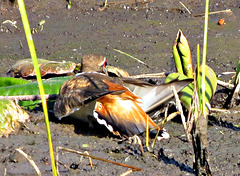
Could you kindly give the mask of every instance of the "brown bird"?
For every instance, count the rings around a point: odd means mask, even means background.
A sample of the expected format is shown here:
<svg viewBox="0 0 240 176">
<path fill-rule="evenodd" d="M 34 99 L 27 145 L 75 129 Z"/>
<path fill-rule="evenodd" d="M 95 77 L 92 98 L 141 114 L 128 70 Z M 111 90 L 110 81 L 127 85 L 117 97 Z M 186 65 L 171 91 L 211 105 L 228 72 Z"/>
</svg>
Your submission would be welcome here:
<svg viewBox="0 0 240 176">
<path fill-rule="evenodd" d="M 73 78 L 64 83 L 61 88 L 57 99 L 54 106 L 54 112 L 56 117 L 60 118 L 67 116 L 71 116 L 87 122 L 91 125 L 94 120 L 101 124 L 106 126 L 109 131 L 116 135 L 123 136 L 130 136 L 137 135 L 145 131 L 146 131 L 146 125 L 148 119 L 150 128 L 157 126 L 150 117 L 145 113 L 157 107 L 160 104 L 173 96 L 170 86 L 175 86 L 176 90 L 179 91 L 191 82 L 192 80 L 173 82 L 156 86 L 136 79 L 126 78 L 118 78 L 110 77 L 104 74 L 95 72 L 84 72 L 79 74 L 78 74 Z M 86 69 L 84 68 L 82 70 L 90 71 L 95 70 L 102 71 L 104 66 L 106 65 L 106 59 L 100 60 L 98 56 Z M 82 66 L 84 67 L 87 60 L 83 59 Z M 155 128 L 159 130 L 159 127 Z"/>
<path fill-rule="evenodd" d="M 107 61 L 106 57 L 103 56 L 98 54 L 87 54 L 89 55 L 84 55 L 81 61 L 81 65 L 80 72 L 94 72 L 92 71 L 106 73 L 107 71 L 106 69 Z"/>
</svg>

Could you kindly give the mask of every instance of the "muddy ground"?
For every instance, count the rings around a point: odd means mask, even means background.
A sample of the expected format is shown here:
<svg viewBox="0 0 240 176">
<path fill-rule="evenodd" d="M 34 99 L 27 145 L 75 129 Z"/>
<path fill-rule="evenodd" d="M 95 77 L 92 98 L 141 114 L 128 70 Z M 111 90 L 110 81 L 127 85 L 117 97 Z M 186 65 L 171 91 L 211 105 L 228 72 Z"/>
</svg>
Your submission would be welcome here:
<svg viewBox="0 0 240 176">
<path fill-rule="evenodd" d="M 72 1 L 71 9 L 67 10 L 65 1 L 49 0 L 25 0 L 31 27 L 37 27 L 39 22 L 45 19 L 44 30 L 33 35 L 38 57 L 53 60 L 68 60 L 79 62 L 84 54 L 97 53 L 106 56 L 110 64 L 127 70 L 130 74 L 153 73 L 165 71 L 170 72 L 175 70 L 172 54 L 172 44 L 176 36 L 178 29 L 182 30 L 189 40 L 195 64 L 196 52 L 196 47 L 198 43 L 202 44 L 204 19 L 200 16 L 194 16 L 204 13 L 204 1 L 184 0 L 182 1 L 192 14 L 188 13 L 186 9 L 177 1 L 172 0 L 164 1 L 154 1 L 145 3 L 128 0 L 124 2 L 110 4 L 107 9 L 100 11 L 103 0 Z M 192 166 L 193 152 L 191 145 L 187 143 L 181 123 L 174 121 L 168 123 L 166 127 L 172 138 L 157 143 L 154 150 L 156 157 L 148 156 L 141 156 L 139 147 L 119 140 L 103 128 L 97 127 L 93 130 L 88 129 L 87 125 L 73 119 L 64 119 L 60 122 L 50 112 L 50 122 L 54 147 L 61 146 L 80 151 L 87 151 L 92 155 L 141 168 L 143 170 L 130 175 L 194 175 Z M 36 163 L 43 175 L 52 175 L 49 155 L 48 142 L 46 134 L 43 112 L 37 111 L 29 111 L 31 118 L 17 133 L 7 138 L 1 138 L 0 147 L 0 172 L 2 176 L 5 171 L 9 175 L 35 175 L 34 169 L 24 157 L 14 150 L 19 147 L 29 155 Z M 231 9 L 233 13 L 219 13 L 210 15 L 209 22 L 208 49 L 208 64 L 218 75 L 224 72 L 235 72 L 240 52 L 240 25 L 239 21 L 240 15 L 240 2 L 236 0 L 212 0 L 210 4 L 210 12 Z M 240 150 L 239 146 L 240 136 L 240 122 L 239 113 L 234 113 L 233 109 L 228 113 L 222 113 L 212 114 L 209 122 L 208 135 L 211 168 L 214 175 L 240 175 Z M 12 5 L 6 0 L 1 0 L 0 5 L 0 23 L 6 20 L 13 20 L 17 22 L 18 29 L 10 25 L 2 25 L 0 33 L 0 75 L 4 76 L 10 67 L 18 60 L 30 57 L 19 12 L 16 4 Z M 60 175 L 119 175 L 129 169 L 93 159 L 93 166 L 92 170 L 87 159 L 79 160 L 82 158 L 76 154 L 59 151 L 59 161 L 70 168 L 60 166 Z M 118 49 L 134 56 L 148 64 L 149 68 L 113 50 Z M 213 104 L 218 107 L 223 107 L 225 94 L 219 94 L 214 100 Z M 222 26 L 217 25 L 217 21 L 221 18 L 225 18 L 226 24 Z M 233 75 L 218 78 L 226 81 Z M 236 106 L 234 110 L 239 110 Z"/>
</svg>

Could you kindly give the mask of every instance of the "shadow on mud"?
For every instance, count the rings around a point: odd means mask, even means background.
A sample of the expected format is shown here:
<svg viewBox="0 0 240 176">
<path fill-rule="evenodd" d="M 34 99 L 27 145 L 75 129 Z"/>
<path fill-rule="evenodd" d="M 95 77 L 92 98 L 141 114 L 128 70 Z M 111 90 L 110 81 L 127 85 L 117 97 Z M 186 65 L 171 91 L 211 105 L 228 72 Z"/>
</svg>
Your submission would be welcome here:
<svg viewBox="0 0 240 176">
<path fill-rule="evenodd" d="M 217 118 L 213 116 L 209 116 L 209 120 L 208 124 L 212 126 L 216 125 L 217 126 L 223 127 L 228 129 L 232 129 L 231 130 L 239 132 L 240 130 L 240 128 L 233 125 L 233 123 L 225 121 L 221 119 L 217 119 Z"/>
<path fill-rule="evenodd" d="M 161 148 L 158 153 L 158 160 L 161 161 L 162 161 L 167 165 L 169 164 L 174 165 L 180 169 L 182 171 L 188 172 L 190 173 L 194 173 L 194 170 L 186 164 L 182 163 L 180 163 L 173 158 L 170 158 L 164 154 L 164 150 L 165 149 Z"/>
</svg>

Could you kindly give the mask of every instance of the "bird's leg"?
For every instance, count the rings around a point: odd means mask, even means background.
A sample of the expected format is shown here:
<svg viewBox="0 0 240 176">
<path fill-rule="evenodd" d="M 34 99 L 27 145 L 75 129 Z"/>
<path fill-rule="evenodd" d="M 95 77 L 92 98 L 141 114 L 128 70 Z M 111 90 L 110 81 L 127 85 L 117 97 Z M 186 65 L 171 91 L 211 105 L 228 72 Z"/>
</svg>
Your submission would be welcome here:
<svg viewBox="0 0 240 176">
<path fill-rule="evenodd" d="M 142 142 L 139 136 L 138 135 L 134 135 L 134 136 L 128 138 L 128 141 L 130 141 L 130 143 L 134 144 L 138 144 L 140 147 L 141 153 L 143 156 L 144 152 Z"/>
</svg>

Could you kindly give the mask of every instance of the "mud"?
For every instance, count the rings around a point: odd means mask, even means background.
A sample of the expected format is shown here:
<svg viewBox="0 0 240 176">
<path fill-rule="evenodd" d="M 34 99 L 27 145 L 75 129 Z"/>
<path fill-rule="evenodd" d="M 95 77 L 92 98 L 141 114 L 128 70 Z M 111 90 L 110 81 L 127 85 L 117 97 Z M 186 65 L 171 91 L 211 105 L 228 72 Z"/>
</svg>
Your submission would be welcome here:
<svg viewBox="0 0 240 176">
<path fill-rule="evenodd" d="M 84 54 L 97 53 L 106 56 L 110 64 L 127 70 L 130 74 L 153 73 L 165 71 L 170 72 L 175 70 L 172 54 L 172 44 L 176 36 L 178 29 L 181 29 L 188 39 L 190 44 L 194 63 L 196 56 L 196 44 L 202 45 L 204 17 L 194 16 L 204 13 L 204 1 L 182 0 L 192 14 L 188 13 L 178 1 L 171 0 L 165 1 L 155 1 L 148 3 L 143 3 L 139 0 L 137 4 L 130 0 L 120 3 L 110 4 L 107 9 L 100 11 L 102 1 L 93 0 L 85 1 L 72 1 L 72 9 L 66 10 L 66 1 L 48 0 L 35 1 L 25 0 L 26 7 L 31 27 L 37 27 L 39 22 L 44 19 L 46 22 L 42 31 L 33 35 L 38 57 L 53 60 L 63 60 L 79 62 Z M 92 155 L 141 168 L 143 170 L 130 175 L 194 175 L 192 166 L 193 152 L 191 145 L 187 143 L 181 123 L 174 121 L 167 123 L 166 127 L 172 137 L 168 140 L 157 142 L 154 151 L 156 157 L 150 156 L 141 156 L 139 145 L 126 143 L 113 136 L 102 127 L 97 127 L 91 130 L 85 125 L 74 119 L 65 119 L 58 121 L 50 111 L 50 122 L 54 149 L 58 146 L 69 148 L 83 152 L 87 151 Z M 43 114 L 40 110 L 29 111 L 32 117 L 19 131 L 7 138 L 1 138 L 0 147 L 0 172 L 9 175 L 35 175 L 34 169 L 22 155 L 14 150 L 19 147 L 29 155 L 36 163 L 43 175 L 52 175 L 47 138 Z M 236 0 L 224 1 L 212 0 L 210 4 L 210 12 L 222 10 L 231 9 L 233 13 L 219 13 L 211 15 L 209 19 L 208 46 L 208 64 L 218 75 L 224 72 L 235 72 L 238 61 L 240 50 L 240 24 L 238 20 L 240 16 L 240 2 Z M 211 168 L 214 175 L 240 175 L 240 151 L 239 147 L 240 135 L 240 122 L 239 113 L 234 113 L 240 108 L 236 107 L 229 112 L 212 114 L 209 118 L 208 136 Z M 9 68 L 18 60 L 30 57 L 20 15 L 16 4 L 12 5 L 7 1 L 1 1 L 0 22 L 7 20 L 17 21 L 18 29 L 8 24 L 1 26 L 0 37 L 1 41 L 0 54 L 0 75 L 4 77 Z M 120 175 L 129 169 L 97 160 L 93 160 L 94 169 L 91 169 L 88 159 L 72 153 L 60 151 L 59 156 L 61 175 Z M 221 92 L 222 87 L 217 87 L 220 91 L 213 100 L 214 107 L 222 107 L 227 95 Z M 147 63 L 149 68 L 113 50 L 119 49 Z M 218 19 L 225 18 L 226 24 L 222 26 L 217 25 Z M 233 75 L 229 75 L 218 78 L 222 80 L 228 80 Z"/>
</svg>

